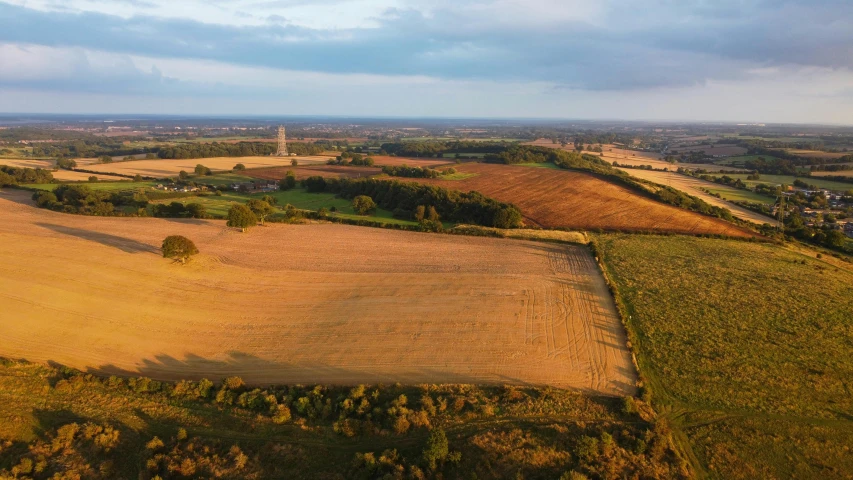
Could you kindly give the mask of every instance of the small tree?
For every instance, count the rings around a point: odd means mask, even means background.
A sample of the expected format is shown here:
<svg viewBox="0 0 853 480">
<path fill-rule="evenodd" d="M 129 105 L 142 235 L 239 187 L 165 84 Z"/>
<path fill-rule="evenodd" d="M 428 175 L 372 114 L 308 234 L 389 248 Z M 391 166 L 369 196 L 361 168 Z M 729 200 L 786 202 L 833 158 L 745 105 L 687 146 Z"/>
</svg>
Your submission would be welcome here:
<svg viewBox="0 0 853 480">
<path fill-rule="evenodd" d="M 185 210 L 188 216 L 192 218 L 196 218 L 200 219 L 206 217 L 206 209 L 204 205 L 197 203 L 193 202 L 186 205 Z"/>
<path fill-rule="evenodd" d="M 207 175 L 211 175 L 211 173 L 212 173 L 210 169 L 201 164 L 197 164 L 194 170 L 195 174 L 199 176 Z"/>
<path fill-rule="evenodd" d="M 274 197 L 270 195 L 265 195 L 260 199 L 265 202 L 266 202 L 270 205 L 276 205 L 278 201 L 277 198 Z"/>
<path fill-rule="evenodd" d="M 251 211 L 260 221 L 263 226 L 266 216 L 270 215 L 274 211 L 271 205 L 265 201 L 256 199 L 249 199 L 246 205 Z"/>
<path fill-rule="evenodd" d="M 88 179 L 89 182 L 97 182 L 98 180 L 99 179 L 95 176 L 89 176 Z"/>
<path fill-rule="evenodd" d="M 436 222 L 440 220 L 439 216 L 437 212 L 433 206 L 429 206 L 426 213 L 426 218 L 431 221 Z"/>
<path fill-rule="evenodd" d="M 447 438 L 443 429 L 437 428 L 431 432 L 423 452 L 423 459 L 430 469 L 435 469 L 438 463 L 443 461 L 449 456 L 449 447 Z"/>
<path fill-rule="evenodd" d="M 171 258 L 175 260 L 180 260 L 183 264 L 191 256 L 199 253 L 199 251 L 193 242 L 187 238 L 179 235 L 173 235 L 165 238 L 162 244 L 162 252 L 164 258 Z"/>
<path fill-rule="evenodd" d="M 424 220 L 425 216 L 425 210 L 426 212 L 425 206 L 421 205 L 418 205 L 415 210 L 414 216 L 415 216 L 416 221 L 421 222 Z"/>
<path fill-rule="evenodd" d="M 279 186 L 281 190 L 288 190 L 296 187 L 296 177 L 294 171 L 287 171 L 286 175 L 281 181 Z"/>
<path fill-rule="evenodd" d="M 238 204 L 233 204 L 229 210 L 227 217 L 227 226 L 232 227 L 239 228 L 244 232 L 248 228 L 257 224 L 258 220 L 254 213 L 246 205 Z"/>
<path fill-rule="evenodd" d="M 246 169 L 245 165 L 241 163 L 239 163 L 235 165 L 233 169 L 235 171 L 245 171 Z"/>
<path fill-rule="evenodd" d="M 354 198 L 352 204 L 353 209 L 360 215 L 367 215 L 371 211 L 376 209 L 376 205 L 372 198 L 368 196 L 364 195 L 359 195 Z"/>
<path fill-rule="evenodd" d="M 179 180 L 187 180 L 189 176 L 187 172 L 182 170 L 181 170 L 178 175 Z"/>
<path fill-rule="evenodd" d="M 107 155 L 104 155 L 99 157 L 99 162 L 102 163 L 112 163 L 113 161 L 112 157 Z"/>
<path fill-rule="evenodd" d="M 298 166 L 298 160 L 295 158 L 294 157 L 291 161 L 291 165 L 294 166 Z"/>
</svg>

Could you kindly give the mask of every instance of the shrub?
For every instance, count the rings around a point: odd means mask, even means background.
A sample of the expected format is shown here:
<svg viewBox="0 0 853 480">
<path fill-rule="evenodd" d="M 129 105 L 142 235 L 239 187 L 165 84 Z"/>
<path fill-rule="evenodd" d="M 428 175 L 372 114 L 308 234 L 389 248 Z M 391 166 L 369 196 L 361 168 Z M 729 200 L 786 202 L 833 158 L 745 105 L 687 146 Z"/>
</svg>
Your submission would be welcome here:
<svg viewBox="0 0 853 480">
<path fill-rule="evenodd" d="M 167 236 L 162 243 L 162 249 L 163 257 L 181 261 L 183 264 L 191 256 L 199 253 L 199 251 L 193 242 L 187 238 L 179 235 Z"/>
<path fill-rule="evenodd" d="M 234 171 L 245 171 L 246 169 L 245 165 L 241 163 L 237 163 L 233 168 Z"/>
<path fill-rule="evenodd" d="M 88 179 L 89 182 L 97 182 L 98 180 L 99 179 L 95 176 L 89 176 Z"/>
</svg>

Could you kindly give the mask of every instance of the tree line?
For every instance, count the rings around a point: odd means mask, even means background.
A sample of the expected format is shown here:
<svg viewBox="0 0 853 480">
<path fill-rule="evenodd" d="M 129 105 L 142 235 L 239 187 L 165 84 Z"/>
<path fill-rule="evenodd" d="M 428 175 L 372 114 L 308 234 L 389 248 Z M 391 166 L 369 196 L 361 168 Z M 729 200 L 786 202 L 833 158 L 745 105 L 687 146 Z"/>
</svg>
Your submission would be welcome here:
<svg viewBox="0 0 853 480">
<path fill-rule="evenodd" d="M 370 197 L 380 207 L 393 212 L 397 216 L 414 217 L 418 206 L 428 205 L 433 206 L 439 215 L 445 220 L 460 223 L 467 223 L 500 228 L 514 228 L 520 226 L 522 218 L 521 212 L 513 205 L 500 202 L 473 191 L 465 193 L 434 186 L 375 179 L 338 179 L 313 176 L 301 181 L 308 192 L 324 192 L 336 194 L 343 198 L 350 199 L 363 195 Z"/>
<path fill-rule="evenodd" d="M 9 186 L 21 184 L 40 183 L 51 183 L 54 177 L 50 171 L 42 169 L 36 169 L 21 167 L 15 167 L 0 165 L 0 187 L 5 186 Z"/>
<path fill-rule="evenodd" d="M 261 156 L 266 156 L 275 153 L 278 145 L 270 142 L 251 142 L 223 143 L 213 142 L 211 143 L 192 143 L 164 146 L 159 148 L 158 157 L 165 159 L 180 159 L 226 157 Z M 298 155 L 317 155 L 325 151 L 322 146 L 306 143 L 288 143 L 288 152 Z"/>
</svg>

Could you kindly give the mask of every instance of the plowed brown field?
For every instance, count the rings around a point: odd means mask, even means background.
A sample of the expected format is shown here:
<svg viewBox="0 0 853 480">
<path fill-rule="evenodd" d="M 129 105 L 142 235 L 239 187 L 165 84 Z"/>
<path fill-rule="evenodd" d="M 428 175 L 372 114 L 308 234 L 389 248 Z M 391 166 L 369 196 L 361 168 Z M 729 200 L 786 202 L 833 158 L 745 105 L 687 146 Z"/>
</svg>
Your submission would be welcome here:
<svg viewBox="0 0 853 480">
<path fill-rule="evenodd" d="M 463 180 L 417 179 L 421 183 L 435 184 L 451 189 L 465 191 L 474 190 L 501 201 L 513 203 L 520 208 L 528 223 L 548 228 L 597 229 L 631 231 L 669 232 L 691 234 L 720 234 L 742 237 L 755 236 L 751 232 L 724 221 L 654 201 L 625 188 L 584 173 L 533 167 L 486 164 L 466 164 L 456 168 L 461 172 L 474 173 L 478 175 Z"/>
<path fill-rule="evenodd" d="M 102 373 L 133 373 L 163 379 L 240 376 L 253 383 L 475 382 L 480 383 L 544 384 L 616 395 L 633 394 L 636 375 L 610 295 L 589 252 L 583 247 L 488 238 L 436 235 L 326 224 L 261 226 L 242 234 L 216 221 L 72 216 L 30 207 L 27 192 L 0 191 L 0 312 L 0 356 L 55 362 Z M 203 253 L 184 267 L 159 257 L 157 245 L 170 233 L 191 237 Z"/>
</svg>

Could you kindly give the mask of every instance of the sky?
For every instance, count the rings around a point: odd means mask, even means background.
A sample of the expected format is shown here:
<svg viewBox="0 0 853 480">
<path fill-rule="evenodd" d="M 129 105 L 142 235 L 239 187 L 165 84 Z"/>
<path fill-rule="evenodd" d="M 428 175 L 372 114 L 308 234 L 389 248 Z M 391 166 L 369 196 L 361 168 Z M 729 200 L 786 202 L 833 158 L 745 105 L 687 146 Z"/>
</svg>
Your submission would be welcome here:
<svg viewBox="0 0 853 480">
<path fill-rule="evenodd" d="M 727 121 L 742 122 L 853 124 L 853 0 L 0 0 L 0 113 L 110 113 L 228 115 L 315 115 L 429 117 L 469 117 Z"/>
</svg>

